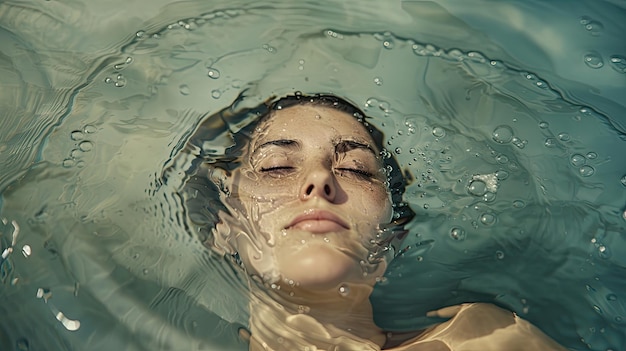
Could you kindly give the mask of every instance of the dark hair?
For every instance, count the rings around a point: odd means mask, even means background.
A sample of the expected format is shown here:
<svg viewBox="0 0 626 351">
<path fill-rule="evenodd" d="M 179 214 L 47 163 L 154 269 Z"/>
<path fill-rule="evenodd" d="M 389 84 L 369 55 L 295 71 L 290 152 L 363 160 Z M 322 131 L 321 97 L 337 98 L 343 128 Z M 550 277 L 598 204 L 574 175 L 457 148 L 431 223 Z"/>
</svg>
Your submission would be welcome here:
<svg viewBox="0 0 626 351">
<path fill-rule="evenodd" d="M 228 107 L 205 119 L 190 139 L 186 149 L 187 154 L 195 154 L 188 171 L 189 178 L 183 189 L 186 205 L 191 221 L 198 226 L 198 233 L 203 241 L 210 242 L 210 230 L 218 220 L 217 211 L 225 209 L 219 200 L 218 191 L 225 191 L 211 176 L 212 169 L 220 169 L 229 172 L 239 167 L 244 148 L 252 137 L 257 126 L 272 115 L 274 111 L 293 106 L 312 104 L 333 108 L 353 116 L 363 124 L 379 150 L 387 175 L 387 185 L 391 195 L 394 212 L 394 224 L 401 227 L 416 215 L 402 199 L 409 177 L 404 176 L 402 170 L 393 155 L 384 148 L 384 134 L 367 121 L 367 116 L 354 104 L 342 98 L 328 94 L 319 94 L 307 95 L 297 92 L 293 95 L 268 99 L 263 103 L 251 108 L 237 109 L 237 101 Z M 206 142 L 224 138 L 226 133 L 230 146 L 217 149 L 215 144 L 207 147 Z"/>
</svg>

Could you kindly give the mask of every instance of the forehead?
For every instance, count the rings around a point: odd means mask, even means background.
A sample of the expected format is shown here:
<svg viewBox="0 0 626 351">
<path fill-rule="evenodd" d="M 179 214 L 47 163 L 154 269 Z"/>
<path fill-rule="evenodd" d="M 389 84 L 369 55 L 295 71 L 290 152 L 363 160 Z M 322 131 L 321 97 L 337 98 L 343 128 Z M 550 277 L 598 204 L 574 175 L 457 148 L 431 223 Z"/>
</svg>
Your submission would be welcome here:
<svg viewBox="0 0 626 351">
<path fill-rule="evenodd" d="M 253 139 L 263 139 L 266 137 L 273 136 L 300 138 L 317 135 L 321 132 L 330 136 L 343 137 L 354 137 L 366 141 L 376 147 L 370 135 L 361 122 L 360 122 L 353 116 L 345 112 L 329 107 L 318 105 L 307 104 L 303 105 L 297 105 L 282 109 L 273 111 L 271 115 L 263 121 L 254 134 Z"/>
</svg>

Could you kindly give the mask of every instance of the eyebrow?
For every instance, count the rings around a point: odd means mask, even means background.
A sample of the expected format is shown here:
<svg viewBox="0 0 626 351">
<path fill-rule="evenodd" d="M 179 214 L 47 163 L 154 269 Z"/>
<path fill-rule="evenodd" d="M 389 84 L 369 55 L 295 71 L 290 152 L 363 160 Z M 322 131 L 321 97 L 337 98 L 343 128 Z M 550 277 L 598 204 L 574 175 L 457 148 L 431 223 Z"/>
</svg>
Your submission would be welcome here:
<svg viewBox="0 0 626 351">
<path fill-rule="evenodd" d="M 353 140 L 340 140 L 335 146 L 335 153 L 345 153 L 352 150 L 356 149 L 360 149 L 368 151 L 376 157 L 378 156 L 375 150 L 368 144 L 360 142 Z"/>
<path fill-rule="evenodd" d="M 279 139 L 275 140 L 272 140 L 265 142 L 260 145 L 255 147 L 251 154 L 252 155 L 256 154 L 259 150 L 272 146 L 284 147 L 288 149 L 300 149 L 301 145 L 298 141 L 289 139 Z"/>
</svg>

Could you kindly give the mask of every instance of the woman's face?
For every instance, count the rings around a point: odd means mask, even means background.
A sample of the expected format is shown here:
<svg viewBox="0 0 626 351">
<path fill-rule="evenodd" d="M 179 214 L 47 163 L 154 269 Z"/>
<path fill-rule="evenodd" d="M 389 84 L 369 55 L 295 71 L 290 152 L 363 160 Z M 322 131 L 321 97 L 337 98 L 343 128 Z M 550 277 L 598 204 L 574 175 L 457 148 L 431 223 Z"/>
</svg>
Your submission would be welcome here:
<svg viewBox="0 0 626 351">
<path fill-rule="evenodd" d="M 291 286 L 312 289 L 325 289 L 351 283 L 373 283 L 386 269 L 385 261 L 370 263 L 368 256 L 376 247 L 378 225 L 391 221 L 392 208 L 377 147 L 363 125 L 352 116 L 334 108 L 312 105 L 294 106 L 274 111 L 272 115 L 256 128 L 241 165 L 230 177 L 230 204 L 249 223 L 247 230 L 228 229 L 228 235 L 233 236 L 229 240 L 249 271 L 281 286 Z"/>
</svg>

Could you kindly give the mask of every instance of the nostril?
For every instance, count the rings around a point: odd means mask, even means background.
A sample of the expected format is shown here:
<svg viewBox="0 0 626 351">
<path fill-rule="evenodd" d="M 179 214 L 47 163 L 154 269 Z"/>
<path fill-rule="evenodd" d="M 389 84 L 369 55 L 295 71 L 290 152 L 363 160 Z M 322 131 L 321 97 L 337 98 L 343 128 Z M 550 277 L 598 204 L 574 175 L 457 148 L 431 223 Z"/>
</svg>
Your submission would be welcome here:
<svg viewBox="0 0 626 351">
<path fill-rule="evenodd" d="M 329 185 L 327 184 L 325 184 L 324 189 L 324 191 L 326 195 L 330 195 L 331 193 L 331 189 Z"/>
<path fill-rule="evenodd" d="M 305 193 L 307 196 L 311 194 L 314 188 L 314 187 L 312 184 L 310 185 L 306 188 Z"/>
</svg>

